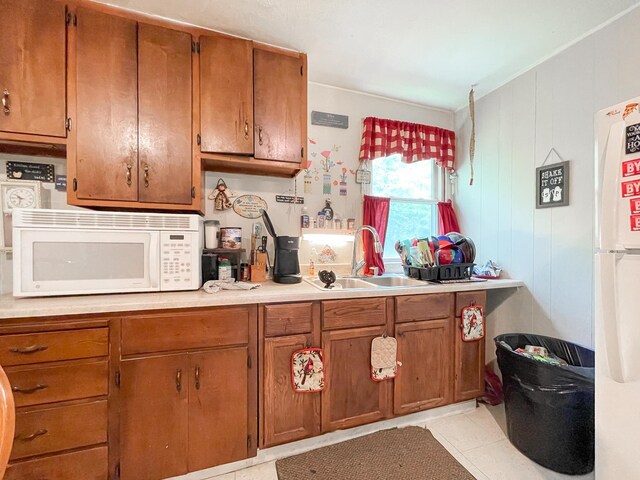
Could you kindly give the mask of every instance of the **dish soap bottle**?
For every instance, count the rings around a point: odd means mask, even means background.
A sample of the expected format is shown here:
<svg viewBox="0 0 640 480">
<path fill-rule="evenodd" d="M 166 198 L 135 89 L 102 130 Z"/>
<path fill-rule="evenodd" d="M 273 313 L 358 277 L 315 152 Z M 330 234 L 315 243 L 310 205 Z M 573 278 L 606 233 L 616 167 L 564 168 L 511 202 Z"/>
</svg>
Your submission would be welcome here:
<svg viewBox="0 0 640 480">
<path fill-rule="evenodd" d="M 231 278 L 231 266 L 230 261 L 226 258 L 220 258 L 218 264 L 218 280 L 227 280 Z"/>
<path fill-rule="evenodd" d="M 313 259 L 310 259 L 309 264 L 308 271 L 308 275 L 311 276 L 315 276 L 315 265 Z"/>
</svg>

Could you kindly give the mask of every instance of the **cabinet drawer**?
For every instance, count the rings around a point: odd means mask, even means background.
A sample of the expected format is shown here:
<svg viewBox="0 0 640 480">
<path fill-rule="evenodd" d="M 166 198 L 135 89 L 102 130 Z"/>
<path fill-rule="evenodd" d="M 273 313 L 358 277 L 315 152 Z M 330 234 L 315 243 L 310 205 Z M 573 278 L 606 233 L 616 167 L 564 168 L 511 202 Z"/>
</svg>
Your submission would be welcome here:
<svg viewBox="0 0 640 480">
<path fill-rule="evenodd" d="M 89 449 L 21 462 L 9 465 L 4 476 L 4 480 L 32 480 L 36 479 L 57 480 L 65 480 L 81 478 L 83 480 L 108 480 L 108 451 L 107 446 Z"/>
<path fill-rule="evenodd" d="M 95 329 L 86 329 L 40 333 L 35 333 L 0 336 L 0 363 L 3 367 L 15 365 L 104 356 L 108 355 L 108 328 L 97 328 Z"/>
<path fill-rule="evenodd" d="M 108 361 L 103 361 L 85 363 L 77 362 L 54 366 L 22 367 L 10 367 L 6 370 L 13 392 L 16 407 L 20 407 L 106 395 L 108 391 Z"/>
<path fill-rule="evenodd" d="M 358 299 L 327 301 L 322 301 L 322 308 L 323 330 L 369 326 L 384 325 L 386 322 L 386 298 L 367 298 L 365 299 Z"/>
<path fill-rule="evenodd" d="M 294 304 L 266 305 L 264 307 L 265 326 L 264 328 L 265 336 L 270 336 L 287 335 L 309 333 L 312 331 L 312 303 L 296 303 Z"/>
<path fill-rule="evenodd" d="M 460 292 L 456 293 L 456 301 L 455 316 L 460 318 L 462 309 L 468 306 L 475 305 L 480 306 L 484 308 L 486 303 L 486 291 L 472 291 L 470 292 Z"/>
<path fill-rule="evenodd" d="M 451 316 L 452 300 L 452 294 L 446 293 L 442 294 L 436 294 L 418 295 L 395 297 L 396 307 L 396 322 L 400 323 L 405 322 L 412 322 L 446 318 Z"/>
<path fill-rule="evenodd" d="M 178 312 L 171 314 L 163 314 L 126 318 L 122 320 L 122 354 L 127 355 L 145 353 L 193 349 L 218 346 L 247 344 L 249 339 L 249 326 L 250 310 L 256 307 L 249 307 L 225 308 L 195 312 Z"/>
<path fill-rule="evenodd" d="M 107 400 L 89 403 L 23 412 L 17 411 L 14 440 L 11 455 L 11 460 L 42 454 L 55 452 L 103 443 L 107 442 Z"/>
</svg>

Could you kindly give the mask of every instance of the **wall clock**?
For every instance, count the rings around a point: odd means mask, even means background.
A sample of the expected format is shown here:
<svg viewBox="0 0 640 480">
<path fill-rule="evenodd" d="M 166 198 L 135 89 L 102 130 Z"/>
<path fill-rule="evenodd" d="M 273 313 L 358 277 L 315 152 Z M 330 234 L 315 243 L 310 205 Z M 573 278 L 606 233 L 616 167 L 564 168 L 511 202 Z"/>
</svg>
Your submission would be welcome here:
<svg viewBox="0 0 640 480">
<path fill-rule="evenodd" d="M 12 246 L 11 228 L 12 230 L 12 213 L 14 208 L 42 208 L 42 193 L 40 181 L 18 180 L 8 180 L 4 181 L 0 181 L 0 204 L 2 212 L 2 223 L 0 231 L 0 250 L 10 250 Z"/>
</svg>

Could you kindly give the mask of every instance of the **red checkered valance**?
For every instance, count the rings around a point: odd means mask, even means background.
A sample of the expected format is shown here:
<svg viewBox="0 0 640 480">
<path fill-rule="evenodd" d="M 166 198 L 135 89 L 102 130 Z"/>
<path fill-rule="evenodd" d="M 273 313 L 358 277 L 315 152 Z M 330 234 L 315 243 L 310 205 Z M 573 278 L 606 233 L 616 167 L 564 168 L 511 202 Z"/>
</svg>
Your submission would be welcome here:
<svg viewBox="0 0 640 480">
<path fill-rule="evenodd" d="M 360 161 L 389 156 L 395 154 L 401 154 L 404 162 L 411 163 L 423 160 L 434 159 L 439 166 L 452 170 L 454 169 L 455 139 L 455 132 L 441 128 L 419 124 L 371 117 L 364 118 L 360 155 Z"/>
</svg>

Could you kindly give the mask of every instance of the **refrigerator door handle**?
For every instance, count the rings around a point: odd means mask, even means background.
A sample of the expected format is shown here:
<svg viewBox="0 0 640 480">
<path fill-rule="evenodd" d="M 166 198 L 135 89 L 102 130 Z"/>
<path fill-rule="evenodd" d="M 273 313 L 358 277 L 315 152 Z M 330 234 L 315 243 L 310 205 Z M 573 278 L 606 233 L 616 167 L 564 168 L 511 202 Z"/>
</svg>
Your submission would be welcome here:
<svg viewBox="0 0 640 480">
<path fill-rule="evenodd" d="M 617 291 L 617 273 L 616 265 L 618 254 L 607 254 L 598 256 L 600 264 L 599 273 L 600 290 L 604 340 L 607 361 L 609 369 L 610 377 L 617 382 L 621 383 L 625 383 L 624 372 L 624 368 L 619 339 L 619 327 L 618 323 L 619 317 L 617 305 L 618 292 Z"/>
<path fill-rule="evenodd" d="M 604 168 L 599 209 L 599 232 L 600 236 L 599 243 L 600 248 L 605 249 L 610 249 L 615 248 L 618 229 L 617 220 L 618 222 L 618 178 L 620 167 L 620 158 L 624 150 L 624 142 L 625 122 L 621 121 L 613 124 L 610 128 L 603 160 L 604 164 Z"/>
</svg>

